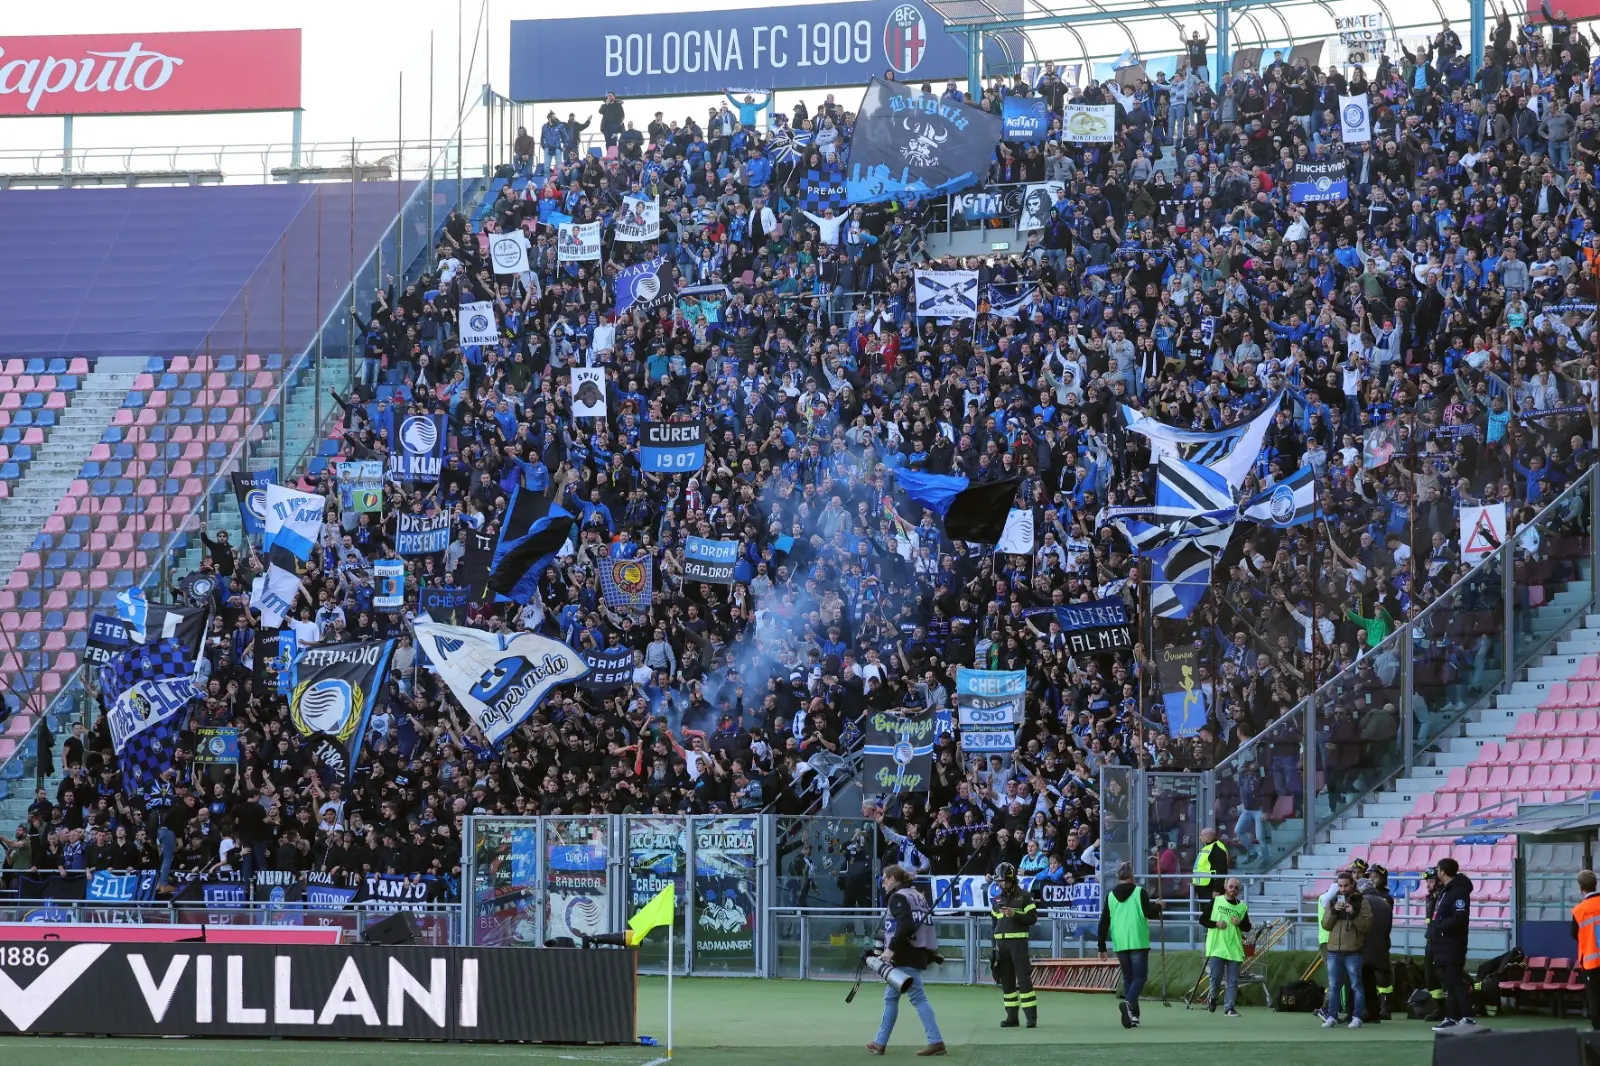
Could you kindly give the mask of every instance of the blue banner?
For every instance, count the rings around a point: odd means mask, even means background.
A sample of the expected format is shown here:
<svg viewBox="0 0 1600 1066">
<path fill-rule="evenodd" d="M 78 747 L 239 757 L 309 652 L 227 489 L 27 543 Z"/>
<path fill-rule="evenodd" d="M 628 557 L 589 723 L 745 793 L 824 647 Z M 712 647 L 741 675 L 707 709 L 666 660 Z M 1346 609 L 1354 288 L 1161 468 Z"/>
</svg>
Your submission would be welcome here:
<svg viewBox="0 0 1600 1066">
<path fill-rule="evenodd" d="M 689 473 L 701 470 L 705 464 L 706 454 L 703 422 L 644 422 L 640 438 L 640 465 L 645 472 L 666 473 Z"/>
<path fill-rule="evenodd" d="M 423 555 L 444 552 L 449 545 L 451 518 L 449 514 L 441 514 L 432 516 L 400 513 L 397 517 L 396 552 L 403 556 Z"/>
<path fill-rule="evenodd" d="M 691 536 L 687 542 L 684 558 L 684 580 L 720 584 L 731 584 L 738 554 L 738 541 L 710 540 Z"/>
<path fill-rule="evenodd" d="M 390 451 L 389 475 L 396 480 L 406 482 L 431 483 L 439 480 L 448 440 L 445 418 L 442 414 L 412 415 L 390 407 L 380 428 L 387 428 Z"/>
<path fill-rule="evenodd" d="M 850 203 L 873 203 L 913 197 L 931 197 L 962 189 L 985 180 L 1001 135 L 1001 116 L 923 93 L 909 85 L 874 79 L 864 96 L 853 133 L 849 160 L 848 195 Z"/>
<path fill-rule="evenodd" d="M 238 731 L 237 727 L 224 727 L 202 726 L 196 729 L 196 747 L 193 761 L 198 765 L 237 765 L 240 753 Z"/>
<path fill-rule="evenodd" d="M 277 672 L 277 690 L 280 695 L 291 696 L 298 681 L 297 660 L 299 652 L 297 635 L 293 629 L 284 629 L 279 631 L 277 639 L 278 653 L 272 666 Z"/>
<path fill-rule="evenodd" d="M 1050 115 L 1046 101 L 1041 97 L 1029 97 L 1007 96 L 1003 102 L 1002 115 L 1002 138 L 1011 142 L 1043 142 L 1046 138 L 1050 124 Z"/>
<path fill-rule="evenodd" d="M 1346 164 L 1341 161 L 1304 161 L 1296 162 L 1290 189 L 1290 200 L 1295 203 L 1342 201 L 1348 199 L 1348 182 L 1346 176 Z"/>
<path fill-rule="evenodd" d="M 517 101 L 563 101 L 601 99 L 610 91 L 623 98 L 661 96 L 722 95 L 729 85 L 768 90 L 861 85 L 891 69 L 899 79 L 920 82 L 967 76 L 967 52 L 927 0 L 872 0 L 795 6 L 515 21 L 510 26 L 510 95 Z"/>
<path fill-rule="evenodd" d="M 246 536 L 254 538 L 263 535 L 266 511 L 265 492 L 266 486 L 277 483 L 275 474 L 264 471 L 246 472 L 236 471 L 231 475 L 240 513 L 242 529 Z"/>
<path fill-rule="evenodd" d="M 461 619 L 469 600 L 469 590 L 461 587 L 424 587 L 418 591 L 418 611 L 426 614 L 436 622 L 451 624 L 461 624 Z"/>
<path fill-rule="evenodd" d="M 92 874 L 86 887 L 84 899 L 91 902 L 112 903 L 124 903 L 153 900 L 158 872 L 153 870 L 130 873 L 116 873 L 106 870 L 98 870 Z"/>
</svg>

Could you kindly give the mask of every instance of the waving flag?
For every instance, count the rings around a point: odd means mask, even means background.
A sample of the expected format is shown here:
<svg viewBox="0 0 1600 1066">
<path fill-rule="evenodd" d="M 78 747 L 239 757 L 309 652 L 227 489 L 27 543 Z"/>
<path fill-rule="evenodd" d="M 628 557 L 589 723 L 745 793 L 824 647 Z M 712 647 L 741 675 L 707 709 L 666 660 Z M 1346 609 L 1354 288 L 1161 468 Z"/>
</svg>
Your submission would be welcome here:
<svg viewBox="0 0 1600 1066">
<path fill-rule="evenodd" d="M 1188 430 L 1166 425 L 1125 405 L 1121 409 L 1128 429 L 1149 439 L 1152 453 L 1151 465 L 1156 465 L 1163 455 L 1169 455 L 1201 465 L 1221 475 L 1236 492 L 1259 458 L 1263 438 L 1284 397 L 1281 390 L 1253 419 L 1214 431 Z"/>
<path fill-rule="evenodd" d="M 1281 528 L 1308 524 L 1321 514 L 1314 471 L 1309 466 L 1301 469 L 1273 487 L 1248 501 L 1243 510 L 1243 516 L 1252 520 Z"/>
<path fill-rule="evenodd" d="M 118 593 L 116 597 L 116 607 L 117 617 L 123 621 L 129 637 L 134 643 L 143 644 L 145 640 L 148 606 L 143 588 L 133 587 Z"/>
<path fill-rule="evenodd" d="M 1008 295 L 998 286 L 990 285 L 988 289 L 988 314 L 1003 319 L 1015 319 L 1025 317 L 1031 314 L 1037 297 L 1037 288 L 1029 285 L 1016 295 Z"/>
<path fill-rule="evenodd" d="M 1187 619 L 1210 586 L 1213 566 L 1226 547 L 1234 527 L 1230 524 L 1210 533 L 1174 539 L 1150 552 L 1152 563 L 1150 608 L 1157 617 Z"/>
<path fill-rule="evenodd" d="M 934 511 L 944 522 L 950 540 L 962 540 L 991 546 L 997 544 L 1003 535 L 1012 502 L 1022 479 L 1016 478 L 975 484 L 965 477 L 932 474 L 900 468 L 896 473 L 900 487 L 910 499 Z"/>
<path fill-rule="evenodd" d="M 766 146 L 766 154 L 774 165 L 794 166 L 798 164 L 813 141 L 813 132 L 805 130 L 795 130 L 787 127 L 773 131 Z"/>
<path fill-rule="evenodd" d="M 1158 462 L 1155 506 L 1151 512 L 1160 517 L 1198 521 L 1215 526 L 1235 518 L 1233 493 L 1226 479 L 1220 474 L 1206 467 L 1169 455 L 1163 455 Z"/>
<path fill-rule="evenodd" d="M 666 265 L 666 257 L 662 256 L 629 266 L 618 272 L 615 279 L 616 302 L 615 311 L 619 316 L 635 309 L 654 310 L 665 306 L 671 301 L 673 294 L 669 269 Z"/>
</svg>

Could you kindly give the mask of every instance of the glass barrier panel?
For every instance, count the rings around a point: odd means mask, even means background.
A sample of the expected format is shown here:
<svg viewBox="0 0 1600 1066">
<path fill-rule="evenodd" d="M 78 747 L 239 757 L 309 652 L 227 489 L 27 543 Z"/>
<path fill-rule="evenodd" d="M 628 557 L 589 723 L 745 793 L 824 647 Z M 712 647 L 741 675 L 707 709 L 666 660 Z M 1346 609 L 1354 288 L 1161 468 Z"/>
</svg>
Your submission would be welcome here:
<svg viewBox="0 0 1600 1066">
<path fill-rule="evenodd" d="M 1526 525 L 1509 519 L 1511 546 L 1515 556 L 1513 614 L 1517 660 L 1521 661 L 1570 624 L 1590 603 L 1591 550 L 1590 538 L 1592 478 L 1585 478 Z"/>
<path fill-rule="evenodd" d="M 1228 849 L 1230 869 L 1240 873 L 1261 873 L 1305 842 L 1303 727 L 1305 709 L 1302 705 L 1264 729 L 1214 772 L 1213 822 Z M 1162 899 L 1181 900 L 1190 896 L 1190 880 L 1170 876 L 1191 872 L 1194 859 L 1192 851 L 1185 862 L 1177 847 L 1167 842 L 1157 857 L 1160 875 L 1157 892 Z"/>
<path fill-rule="evenodd" d="M 676 905 L 674 924 L 674 973 L 688 973 L 686 944 L 688 823 L 685 818 L 640 816 L 626 819 L 626 836 L 628 879 L 628 917 L 635 913 L 669 885 L 674 887 Z M 638 964 L 641 972 L 665 973 L 667 961 L 666 934 L 657 931 L 638 947 Z"/>
<path fill-rule="evenodd" d="M 470 888 L 472 903 L 471 920 L 474 924 L 474 943 L 479 946 L 539 945 L 538 915 L 537 824 L 531 821 L 478 818 L 473 845 L 475 868 L 474 884 Z"/>
<path fill-rule="evenodd" d="M 567 938 L 576 941 L 583 935 L 596 935 L 614 930 L 608 887 L 609 837 L 609 819 L 601 817 L 545 818 L 544 871 L 544 936 L 546 940 Z"/>
<path fill-rule="evenodd" d="M 757 854 L 758 817 L 741 816 L 694 819 L 694 968 L 696 972 L 753 973 L 756 967 L 755 932 L 758 903 Z"/>
<path fill-rule="evenodd" d="M 1461 581 L 1412 622 L 1412 644 L 1413 694 L 1411 712 L 1414 725 L 1413 755 L 1419 754 L 1465 713 L 1467 709 L 1497 690 L 1506 674 L 1504 628 L 1503 550 L 1490 556 L 1487 563 Z"/>
<path fill-rule="evenodd" d="M 1399 709 L 1402 699 L 1401 634 L 1391 631 L 1372 651 L 1361 654 L 1352 668 L 1348 668 L 1319 690 L 1315 697 L 1314 762 L 1317 772 L 1317 824 L 1324 825 L 1350 807 L 1358 798 L 1390 777 L 1402 764 Z"/>
</svg>

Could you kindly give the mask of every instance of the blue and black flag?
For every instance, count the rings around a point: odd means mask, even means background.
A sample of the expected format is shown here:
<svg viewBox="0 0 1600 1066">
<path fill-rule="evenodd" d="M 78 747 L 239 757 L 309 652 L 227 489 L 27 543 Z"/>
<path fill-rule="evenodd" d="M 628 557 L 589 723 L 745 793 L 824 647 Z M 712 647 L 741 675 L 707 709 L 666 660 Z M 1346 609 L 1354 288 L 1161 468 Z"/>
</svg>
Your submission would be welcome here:
<svg viewBox="0 0 1600 1066">
<path fill-rule="evenodd" d="M 536 595 L 539 580 L 569 537 L 576 521 L 575 517 L 543 493 L 518 486 L 514 493 L 504 521 L 488 581 L 489 590 L 512 601 L 526 604 Z"/>
<path fill-rule="evenodd" d="M 955 191 L 984 181 L 1002 134 L 1002 116 L 919 92 L 910 85 L 873 79 L 862 101 L 851 139 L 847 187 L 850 204 L 882 202 L 913 197 L 928 198 Z"/>
<path fill-rule="evenodd" d="M 102 692 L 114 749 L 118 756 L 123 777 L 123 790 L 130 795 L 140 795 L 156 782 L 162 772 L 172 766 L 173 753 L 187 716 L 184 712 L 197 693 L 192 684 L 193 657 L 180 639 L 165 638 L 126 649 L 101 669 Z"/>
<path fill-rule="evenodd" d="M 1014 478 L 974 484 L 967 477 L 932 474 L 901 468 L 895 472 L 901 488 L 910 499 L 934 511 L 943 521 L 950 540 L 992 545 L 998 543 L 1004 531 L 1006 520 L 1022 478 Z"/>
</svg>

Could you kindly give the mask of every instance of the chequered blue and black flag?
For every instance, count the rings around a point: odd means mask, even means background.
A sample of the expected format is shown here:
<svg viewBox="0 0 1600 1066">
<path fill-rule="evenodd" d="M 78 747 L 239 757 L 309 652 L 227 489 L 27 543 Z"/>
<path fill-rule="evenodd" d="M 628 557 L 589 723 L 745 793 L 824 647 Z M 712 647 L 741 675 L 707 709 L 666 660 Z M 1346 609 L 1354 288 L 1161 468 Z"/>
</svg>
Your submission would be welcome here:
<svg viewBox="0 0 1600 1066">
<path fill-rule="evenodd" d="M 825 163 L 819 168 L 809 168 L 801 175 L 797 205 L 800 210 L 821 215 L 825 208 L 832 208 L 836 216 L 843 213 L 847 205 L 847 189 L 843 167 L 837 163 Z"/>
<path fill-rule="evenodd" d="M 131 647 L 101 669 L 102 689 L 107 711 L 132 687 L 143 681 L 173 682 L 187 681 L 195 669 L 187 647 L 176 639 L 162 639 L 153 644 Z M 187 716 L 183 710 L 170 714 L 127 739 L 119 756 L 124 792 L 131 796 L 145 793 L 172 764 L 173 753 Z"/>
</svg>

